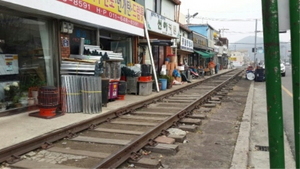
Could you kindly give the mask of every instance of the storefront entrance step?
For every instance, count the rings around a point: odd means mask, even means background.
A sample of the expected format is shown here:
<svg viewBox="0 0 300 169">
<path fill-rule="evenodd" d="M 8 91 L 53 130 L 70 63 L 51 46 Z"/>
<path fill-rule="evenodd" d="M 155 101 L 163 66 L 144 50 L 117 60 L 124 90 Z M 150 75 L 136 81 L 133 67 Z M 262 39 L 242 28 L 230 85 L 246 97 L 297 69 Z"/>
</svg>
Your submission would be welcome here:
<svg viewBox="0 0 300 169">
<path fill-rule="evenodd" d="M 81 156 L 85 156 L 97 158 L 106 158 L 111 154 L 107 153 L 97 152 L 87 151 L 79 150 L 69 149 L 57 147 L 53 147 L 49 149 L 48 150 L 48 151 L 60 153 L 67 154 L 77 155 Z"/>
<path fill-rule="evenodd" d="M 182 142 L 186 139 L 186 135 L 181 135 L 169 134 L 168 137 L 175 139 L 176 142 L 184 143 Z"/>
<path fill-rule="evenodd" d="M 150 117 L 144 116 L 130 115 L 123 115 L 125 116 L 121 116 L 118 118 L 125 119 L 130 119 L 143 120 L 147 119 L 148 120 L 152 120 L 161 121 L 166 119 L 167 118 L 159 117 Z"/>
<path fill-rule="evenodd" d="M 113 121 L 109 123 L 116 124 L 122 124 L 129 125 L 144 126 L 154 126 L 158 125 L 158 123 L 144 122 L 129 121 L 123 121 L 115 120 L 117 121 Z"/>
<path fill-rule="evenodd" d="M 159 168 L 161 165 L 159 161 L 160 160 L 155 160 L 143 157 L 143 158 L 140 159 L 136 161 L 132 160 L 127 161 L 132 164 L 134 164 L 135 167 L 142 168 Z"/>
<path fill-rule="evenodd" d="M 172 155 L 175 155 L 178 151 L 179 147 L 178 149 L 179 146 L 175 144 L 165 144 L 159 143 L 155 146 L 145 146 L 144 148 L 148 151 L 149 151 L 157 153 Z"/>
<path fill-rule="evenodd" d="M 179 125 L 178 128 L 185 131 L 195 132 L 197 130 L 197 126 L 195 125 L 196 126 L 190 125 Z"/>
<path fill-rule="evenodd" d="M 89 137 L 83 136 L 79 136 L 71 139 L 72 141 L 89 142 L 90 142 L 102 144 L 107 144 L 120 145 L 124 146 L 122 145 L 126 145 L 131 141 L 129 140 L 125 140 L 113 139 L 101 138 Z"/>
<path fill-rule="evenodd" d="M 100 127 L 95 129 L 92 131 L 97 131 L 101 132 L 112 133 L 127 134 L 136 135 L 141 135 L 145 132 L 140 131 L 126 130 L 117 129 L 113 129 L 103 128 Z"/>
<path fill-rule="evenodd" d="M 43 169 L 52 168 L 69 169 L 79 169 L 81 168 L 77 168 L 73 166 L 71 166 L 61 165 L 48 163 L 44 162 L 40 162 L 32 160 L 22 160 L 10 166 L 12 168 L 37 168 L 38 165 L 38 168 Z"/>
<path fill-rule="evenodd" d="M 136 114 L 147 115 L 157 115 L 166 116 L 170 116 L 174 114 L 174 113 L 160 112 L 154 112 L 140 111 L 134 111 L 136 112 L 132 112 L 132 114 Z"/>
<path fill-rule="evenodd" d="M 191 114 L 193 115 L 188 115 L 187 117 L 195 119 L 206 119 L 207 116 L 204 114 Z"/>
<path fill-rule="evenodd" d="M 174 144 L 175 143 L 175 139 L 173 138 L 168 137 L 164 136 L 160 136 L 156 138 L 155 137 L 155 141 L 158 143 L 170 144 Z"/>
<path fill-rule="evenodd" d="M 180 120 L 181 123 L 190 124 L 192 124 L 201 125 L 202 121 L 199 119 L 188 118 L 184 118 Z"/>
</svg>

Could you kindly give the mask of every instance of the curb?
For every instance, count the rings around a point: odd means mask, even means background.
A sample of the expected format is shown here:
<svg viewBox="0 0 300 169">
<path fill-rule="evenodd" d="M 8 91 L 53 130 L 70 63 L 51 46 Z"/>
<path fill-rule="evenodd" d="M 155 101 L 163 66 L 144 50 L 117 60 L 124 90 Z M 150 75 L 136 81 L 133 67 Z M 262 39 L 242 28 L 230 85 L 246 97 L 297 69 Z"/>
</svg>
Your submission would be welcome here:
<svg viewBox="0 0 300 169">
<path fill-rule="evenodd" d="M 253 107 L 254 87 L 254 81 L 252 81 L 248 94 L 246 106 L 245 107 L 243 116 L 239 131 L 238 137 L 236 143 L 230 169 L 246 169 L 248 166 L 248 161 L 250 141 L 251 126 L 252 116 Z"/>
</svg>

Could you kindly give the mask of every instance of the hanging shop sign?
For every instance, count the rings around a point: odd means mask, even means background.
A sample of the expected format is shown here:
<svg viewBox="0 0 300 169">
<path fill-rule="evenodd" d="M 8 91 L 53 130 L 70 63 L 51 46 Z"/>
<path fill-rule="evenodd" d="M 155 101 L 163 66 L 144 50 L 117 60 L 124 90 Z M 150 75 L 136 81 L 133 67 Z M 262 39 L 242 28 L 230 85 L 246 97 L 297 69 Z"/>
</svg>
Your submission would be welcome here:
<svg viewBox="0 0 300 169">
<path fill-rule="evenodd" d="M 194 48 L 193 44 L 193 41 L 185 37 L 181 36 L 180 47 L 181 51 L 182 50 L 193 52 L 193 46 Z"/>
<path fill-rule="evenodd" d="M 148 9 L 147 8 L 146 15 L 146 19 L 148 30 L 151 31 L 162 34 L 170 36 L 175 38 L 179 38 L 179 24 L 171 20 Z"/>
<path fill-rule="evenodd" d="M 144 27 L 143 17 L 144 13 L 144 7 L 141 5 L 131 0 L 116 0 L 118 1 L 112 0 L 56 0 L 61 2 L 89 11 L 103 16 L 129 24 L 137 27 L 142 28 Z"/>
<path fill-rule="evenodd" d="M 198 48 L 207 49 L 208 47 L 208 40 L 204 37 L 198 34 L 193 33 L 193 43 L 194 47 Z"/>
</svg>

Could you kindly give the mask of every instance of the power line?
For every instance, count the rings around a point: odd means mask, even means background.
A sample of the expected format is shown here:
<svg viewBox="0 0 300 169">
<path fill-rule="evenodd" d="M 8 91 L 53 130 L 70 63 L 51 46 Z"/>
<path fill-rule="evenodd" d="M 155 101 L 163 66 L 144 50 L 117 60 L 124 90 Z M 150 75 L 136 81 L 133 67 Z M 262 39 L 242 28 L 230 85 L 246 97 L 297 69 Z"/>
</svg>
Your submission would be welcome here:
<svg viewBox="0 0 300 169">
<path fill-rule="evenodd" d="M 232 21 L 236 22 L 255 21 L 255 20 L 262 21 L 262 19 L 249 18 L 243 19 L 234 19 L 220 18 L 216 18 L 202 17 L 195 17 L 195 19 L 207 20 L 212 21 Z"/>
</svg>

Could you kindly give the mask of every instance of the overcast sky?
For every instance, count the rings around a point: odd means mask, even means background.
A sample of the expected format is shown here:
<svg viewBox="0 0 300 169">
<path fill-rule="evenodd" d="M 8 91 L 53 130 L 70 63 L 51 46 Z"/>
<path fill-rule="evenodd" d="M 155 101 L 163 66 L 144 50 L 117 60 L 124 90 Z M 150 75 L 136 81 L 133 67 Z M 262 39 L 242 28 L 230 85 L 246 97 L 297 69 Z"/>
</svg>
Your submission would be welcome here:
<svg viewBox="0 0 300 169">
<path fill-rule="evenodd" d="M 228 38 L 230 43 L 233 43 L 247 36 L 254 36 L 255 26 L 255 19 L 258 19 L 257 31 L 262 31 L 262 19 L 261 0 L 181 0 L 181 13 L 188 15 L 188 9 L 191 16 L 198 11 L 198 15 L 194 18 L 190 19 L 190 24 L 206 23 L 210 24 L 213 28 L 217 30 L 222 29 L 229 29 L 224 31 L 223 36 Z M 280 34 L 280 40 L 286 42 L 290 41 L 289 32 L 285 34 Z M 256 35 L 262 37 L 263 33 L 259 33 Z"/>
</svg>

